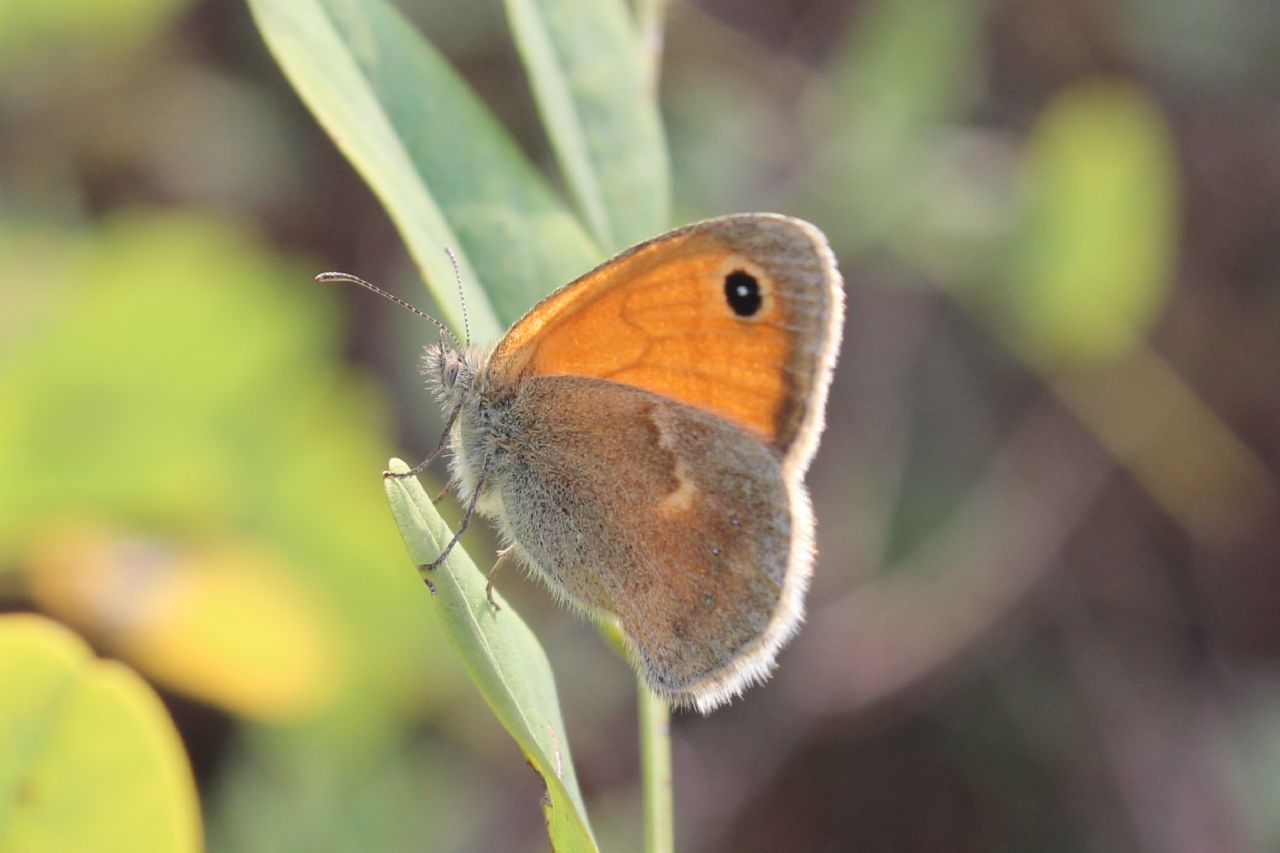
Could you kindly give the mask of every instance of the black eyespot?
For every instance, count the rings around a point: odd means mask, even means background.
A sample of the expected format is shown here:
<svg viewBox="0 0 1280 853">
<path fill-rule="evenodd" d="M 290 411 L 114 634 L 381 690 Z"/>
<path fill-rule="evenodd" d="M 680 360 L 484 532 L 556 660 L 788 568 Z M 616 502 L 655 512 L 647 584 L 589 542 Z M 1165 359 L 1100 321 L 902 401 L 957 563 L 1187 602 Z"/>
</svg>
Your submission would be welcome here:
<svg viewBox="0 0 1280 853">
<path fill-rule="evenodd" d="M 758 281 L 755 277 L 743 270 L 736 270 L 725 276 L 724 287 L 725 296 L 730 307 L 739 317 L 748 317 L 753 315 L 761 308 L 762 300 Z"/>
</svg>

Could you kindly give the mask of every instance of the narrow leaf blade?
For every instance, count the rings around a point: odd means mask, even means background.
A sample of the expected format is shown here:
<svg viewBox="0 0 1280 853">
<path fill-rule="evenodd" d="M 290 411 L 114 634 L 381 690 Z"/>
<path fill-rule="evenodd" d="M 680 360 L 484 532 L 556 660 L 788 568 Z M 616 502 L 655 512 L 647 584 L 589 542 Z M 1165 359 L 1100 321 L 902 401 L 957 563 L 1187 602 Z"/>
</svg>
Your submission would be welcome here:
<svg viewBox="0 0 1280 853">
<path fill-rule="evenodd" d="M 496 613 L 486 598 L 486 579 L 462 548 L 454 548 L 445 564 L 429 577 L 438 592 L 432 599 L 446 633 L 493 713 L 517 742 L 531 766 L 542 776 L 548 795 L 544 805 L 552 847 L 558 851 L 597 850 L 574 772 L 550 665 L 536 637 L 513 609 L 496 595 L 502 609 Z M 414 563 L 421 566 L 434 559 L 451 534 L 429 497 L 415 478 L 387 479 L 386 490 L 391 509 Z M 400 460 L 391 460 L 390 471 L 409 470 Z"/>
<path fill-rule="evenodd" d="M 479 99 L 448 64 L 394 9 L 381 0 L 248 0 L 266 42 L 301 97 L 386 206 L 431 289 L 456 329 L 461 327 L 452 270 L 442 248 L 453 247 L 460 256 L 468 309 L 478 339 L 491 339 L 545 293 L 598 262 L 601 253 Z"/>
<path fill-rule="evenodd" d="M 579 209 L 599 243 L 614 252 L 659 233 L 668 225 L 670 198 L 669 165 L 655 93 L 649 84 L 641 44 L 625 4 L 619 0 L 506 0 L 508 18 L 544 124 L 564 176 Z"/>
</svg>

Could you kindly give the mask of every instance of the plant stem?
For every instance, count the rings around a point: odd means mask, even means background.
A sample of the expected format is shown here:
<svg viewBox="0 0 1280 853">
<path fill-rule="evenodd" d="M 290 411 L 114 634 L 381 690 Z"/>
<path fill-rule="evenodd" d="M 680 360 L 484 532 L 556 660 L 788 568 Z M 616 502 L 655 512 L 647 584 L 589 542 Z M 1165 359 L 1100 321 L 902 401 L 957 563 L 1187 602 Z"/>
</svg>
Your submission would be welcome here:
<svg viewBox="0 0 1280 853">
<path fill-rule="evenodd" d="M 674 853 L 674 814 L 673 810 L 669 708 L 664 700 L 653 693 L 641 680 L 638 686 L 638 713 L 640 733 L 640 749 L 644 810 L 644 852 L 649 853 Z"/>
<path fill-rule="evenodd" d="M 664 22 L 667 0 L 636 0 L 635 16 L 637 29 L 643 54 L 644 74 L 647 87 L 651 93 L 656 92 L 664 40 Z"/>
</svg>

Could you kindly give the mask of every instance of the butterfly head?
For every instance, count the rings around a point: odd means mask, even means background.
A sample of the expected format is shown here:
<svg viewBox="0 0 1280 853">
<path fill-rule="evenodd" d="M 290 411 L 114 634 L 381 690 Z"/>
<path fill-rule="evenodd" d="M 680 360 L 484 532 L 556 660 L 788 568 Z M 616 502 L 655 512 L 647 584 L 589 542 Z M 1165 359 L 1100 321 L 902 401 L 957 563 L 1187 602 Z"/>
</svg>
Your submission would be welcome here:
<svg viewBox="0 0 1280 853">
<path fill-rule="evenodd" d="M 427 346 L 422 363 L 422 372 L 427 378 L 428 385 L 445 405 L 446 411 L 451 411 L 459 405 L 473 385 L 483 358 L 480 351 L 469 345 L 469 329 L 466 345 L 460 343 L 454 334 L 439 320 L 423 312 L 401 299 L 356 276 L 339 272 L 326 272 L 316 276 L 317 282 L 338 282 L 354 284 L 369 290 L 393 302 L 434 325 L 439 333 L 438 343 Z M 452 250 L 446 250 L 455 268 L 457 273 L 457 262 Z"/>
<path fill-rule="evenodd" d="M 462 403 L 475 384 L 479 365 L 478 355 L 474 347 L 459 348 L 444 339 L 425 348 L 421 368 L 429 388 L 435 393 L 445 411 L 450 411 Z"/>
</svg>

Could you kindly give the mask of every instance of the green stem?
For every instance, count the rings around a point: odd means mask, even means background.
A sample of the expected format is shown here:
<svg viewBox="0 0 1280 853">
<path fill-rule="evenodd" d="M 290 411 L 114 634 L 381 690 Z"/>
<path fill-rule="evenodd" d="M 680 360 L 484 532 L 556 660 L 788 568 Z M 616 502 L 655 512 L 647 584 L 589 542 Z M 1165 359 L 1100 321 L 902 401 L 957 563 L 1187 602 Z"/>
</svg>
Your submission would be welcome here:
<svg viewBox="0 0 1280 853">
<path fill-rule="evenodd" d="M 664 22 L 667 0 L 636 0 L 635 19 L 643 56 L 645 82 L 650 92 L 656 92 L 663 47 L 664 29 Z"/>
<path fill-rule="evenodd" d="M 640 748 L 644 809 L 644 852 L 649 853 L 672 853 L 674 849 L 674 813 L 673 809 L 669 709 L 665 701 L 650 691 L 641 680 L 638 686 Z"/>
</svg>

